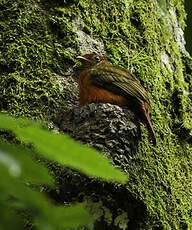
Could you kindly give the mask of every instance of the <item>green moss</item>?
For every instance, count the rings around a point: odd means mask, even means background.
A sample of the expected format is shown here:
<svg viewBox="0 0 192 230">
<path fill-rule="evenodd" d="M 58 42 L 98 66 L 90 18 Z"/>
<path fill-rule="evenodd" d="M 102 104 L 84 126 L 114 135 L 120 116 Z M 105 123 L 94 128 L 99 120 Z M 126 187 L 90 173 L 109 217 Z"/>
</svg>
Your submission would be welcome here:
<svg viewBox="0 0 192 230">
<path fill-rule="evenodd" d="M 79 16 L 84 23 L 83 29 L 92 37 L 102 39 L 105 46 L 106 56 L 113 64 L 134 70 L 137 75 L 151 94 L 152 104 L 151 115 L 158 140 L 158 145 L 155 149 L 149 144 L 146 130 L 143 128 L 143 141 L 140 145 L 138 153 L 138 159 L 128 163 L 136 165 L 134 172 L 130 170 L 130 179 L 127 190 L 146 205 L 148 219 L 142 229 L 146 229 L 158 227 L 165 229 L 184 229 L 184 226 L 191 226 L 191 219 L 192 161 L 191 157 L 192 147 L 186 139 L 181 140 L 185 133 L 192 135 L 191 95 L 186 93 L 192 90 L 191 72 L 186 72 L 186 64 L 183 56 L 174 40 L 172 33 L 168 30 L 166 20 L 161 13 L 162 9 L 172 19 L 165 7 L 172 6 L 178 17 L 180 25 L 184 28 L 185 24 L 185 15 L 183 1 L 172 0 L 161 9 L 155 0 L 148 1 L 118 0 L 97 1 L 81 0 L 69 3 L 61 1 L 25 1 L 19 0 L 13 1 L 5 0 L 0 3 L 1 32 L 0 55 L 1 78 L 0 95 L 0 108 L 16 115 L 25 115 L 35 118 L 44 118 L 49 120 L 55 113 L 59 109 L 65 105 L 60 88 L 55 82 L 54 78 L 56 74 L 63 75 L 68 67 L 72 66 L 75 62 L 74 57 L 80 50 L 76 35 L 73 30 L 73 19 Z M 161 64 L 161 55 L 164 50 L 168 57 L 173 71 Z M 118 214 L 115 218 L 115 223 L 125 227 L 124 215 Z"/>
<path fill-rule="evenodd" d="M 191 146 L 186 143 L 182 145 L 177 135 L 176 128 L 179 125 L 191 130 L 192 121 L 189 106 L 191 99 L 184 92 L 189 86 L 184 80 L 183 71 L 184 65 L 178 45 L 174 41 L 172 35 L 168 30 L 166 20 L 162 16 L 155 1 L 151 1 L 150 5 L 148 1 L 133 1 L 127 9 L 125 1 L 110 1 L 110 4 L 106 1 L 90 5 L 91 11 L 89 15 L 82 13 L 83 20 L 94 36 L 100 36 L 104 41 L 107 53 L 107 57 L 115 64 L 121 65 L 125 67 L 134 68 L 137 74 L 142 80 L 152 96 L 152 117 L 154 125 L 158 138 L 158 145 L 157 149 L 151 149 L 146 136 L 144 142 L 140 145 L 139 160 L 134 172 L 130 172 L 132 181 L 129 181 L 128 190 L 132 192 L 144 202 L 150 215 L 153 220 L 154 227 L 162 226 L 165 229 L 179 229 L 184 223 L 190 227 L 191 213 L 191 206 L 192 198 L 190 194 L 191 186 L 191 176 L 190 174 L 192 161 L 190 156 L 191 152 Z M 185 15 L 183 6 L 183 2 L 172 1 L 170 3 L 175 10 L 180 23 L 184 28 L 184 24 Z M 165 50 L 169 58 L 169 64 L 177 70 L 173 73 L 168 68 L 164 68 L 161 63 L 161 52 Z M 104 13 L 98 9 L 105 9 Z"/>
<path fill-rule="evenodd" d="M 74 63 L 74 58 L 67 49 L 68 47 L 73 48 L 78 50 L 75 36 L 68 18 L 63 16 L 59 16 L 58 10 L 51 10 L 49 15 L 47 15 L 43 5 L 28 1 L 18 1 L 12 2 L 7 0 L 6 3 L 1 2 L 0 6 L 2 10 L 0 16 L 2 21 L 1 25 L 1 37 L 2 41 L 0 47 L 1 51 L 0 64 L 2 70 L 1 73 L 1 94 L 0 102 L 1 110 L 6 110 L 15 115 L 27 115 L 33 117 L 49 117 L 56 109 L 61 107 L 65 103 L 62 100 L 62 93 L 57 85 L 55 85 L 54 74 L 63 74 L 65 71 L 67 66 Z"/>
</svg>

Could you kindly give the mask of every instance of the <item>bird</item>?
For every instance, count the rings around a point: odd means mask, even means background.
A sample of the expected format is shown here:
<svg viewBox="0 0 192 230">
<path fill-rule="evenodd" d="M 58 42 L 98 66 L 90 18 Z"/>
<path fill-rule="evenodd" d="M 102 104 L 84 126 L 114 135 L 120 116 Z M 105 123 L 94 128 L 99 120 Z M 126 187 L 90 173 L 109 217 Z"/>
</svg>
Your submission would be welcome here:
<svg viewBox="0 0 192 230">
<path fill-rule="evenodd" d="M 98 54 L 94 53 L 90 53 L 82 56 L 77 56 L 77 60 L 81 62 L 81 65 L 79 73 L 78 80 L 80 100 L 80 105 L 84 105 L 94 103 L 107 103 L 114 104 L 120 106 L 125 106 L 133 112 L 139 120 L 145 124 L 149 132 L 153 145 L 156 146 L 157 142 L 156 137 L 149 114 L 149 109 L 151 106 L 150 98 L 148 93 L 134 74 L 127 69 L 118 66 L 114 66 L 104 57 Z"/>
</svg>

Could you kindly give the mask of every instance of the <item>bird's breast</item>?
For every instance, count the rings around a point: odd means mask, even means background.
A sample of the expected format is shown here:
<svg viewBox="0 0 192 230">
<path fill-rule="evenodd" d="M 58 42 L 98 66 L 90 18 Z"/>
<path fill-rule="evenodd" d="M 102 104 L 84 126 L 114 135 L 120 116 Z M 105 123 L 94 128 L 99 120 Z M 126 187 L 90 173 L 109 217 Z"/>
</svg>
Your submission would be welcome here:
<svg viewBox="0 0 192 230">
<path fill-rule="evenodd" d="M 119 105 L 128 105 L 128 101 L 125 97 L 115 94 L 112 92 L 101 87 L 94 85 L 91 79 L 90 75 L 86 74 L 81 74 L 79 80 L 79 86 L 80 100 L 80 104 L 100 103 L 109 103 Z"/>
</svg>

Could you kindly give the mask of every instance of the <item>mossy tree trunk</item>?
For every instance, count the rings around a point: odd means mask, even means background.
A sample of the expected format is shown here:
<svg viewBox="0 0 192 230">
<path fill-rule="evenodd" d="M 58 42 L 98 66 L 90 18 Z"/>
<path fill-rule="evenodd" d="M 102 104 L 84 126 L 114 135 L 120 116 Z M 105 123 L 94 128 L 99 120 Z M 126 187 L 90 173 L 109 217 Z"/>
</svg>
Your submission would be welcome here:
<svg viewBox="0 0 192 230">
<path fill-rule="evenodd" d="M 89 227 L 96 229 L 189 229 L 192 225 L 192 173 L 192 111 L 192 61 L 185 49 L 185 43 L 183 33 L 185 22 L 184 2 L 175 0 L 166 1 L 160 0 L 121 0 L 103 1 L 99 0 L 49 1 L 18 0 L 14 1 L 5 0 L 0 2 L 1 31 L 0 56 L 0 72 L 1 76 L 0 93 L 0 109 L 15 115 L 47 120 L 53 128 L 66 132 L 76 139 L 93 146 L 112 159 L 116 167 L 120 167 L 130 176 L 126 186 L 113 185 L 90 179 L 69 169 L 50 164 L 50 168 L 55 174 L 57 185 L 57 192 L 51 190 L 50 195 L 59 203 L 81 201 L 85 201 L 96 219 L 95 225 Z M 113 105 L 93 105 L 80 108 L 78 104 L 78 90 L 76 76 L 73 72 L 77 54 L 96 52 L 104 55 L 115 65 L 119 65 L 129 69 L 135 73 L 150 93 L 152 102 L 151 116 L 157 136 L 158 144 L 156 148 L 151 145 L 145 128 L 141 124 L 142 134 L 140 138 L 138 124 L 133 114 Z"/>
</svg>

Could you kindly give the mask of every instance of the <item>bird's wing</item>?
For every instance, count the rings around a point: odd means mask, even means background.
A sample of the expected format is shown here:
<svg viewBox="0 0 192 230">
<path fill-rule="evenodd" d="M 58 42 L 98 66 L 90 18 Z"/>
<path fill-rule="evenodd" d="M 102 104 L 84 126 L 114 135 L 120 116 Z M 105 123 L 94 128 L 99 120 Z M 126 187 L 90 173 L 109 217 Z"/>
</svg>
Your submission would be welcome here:
<svg viewBox="0 0 192 230">
<path fill-rule="evenodd" d="M 88 72 L 91 76 L 93 83 L 110 91 L 119 95 L 123 96 L 127 98 L 132 98 L 137 102 L 141 104 L 145 101 L 149 104 L 150 104 L 149 95 L 139 81 L 132 73 L 127 70 L 120 67 L 116 67 L 109 65 L 100 65 L 90 69 Z"/>
</svg>

